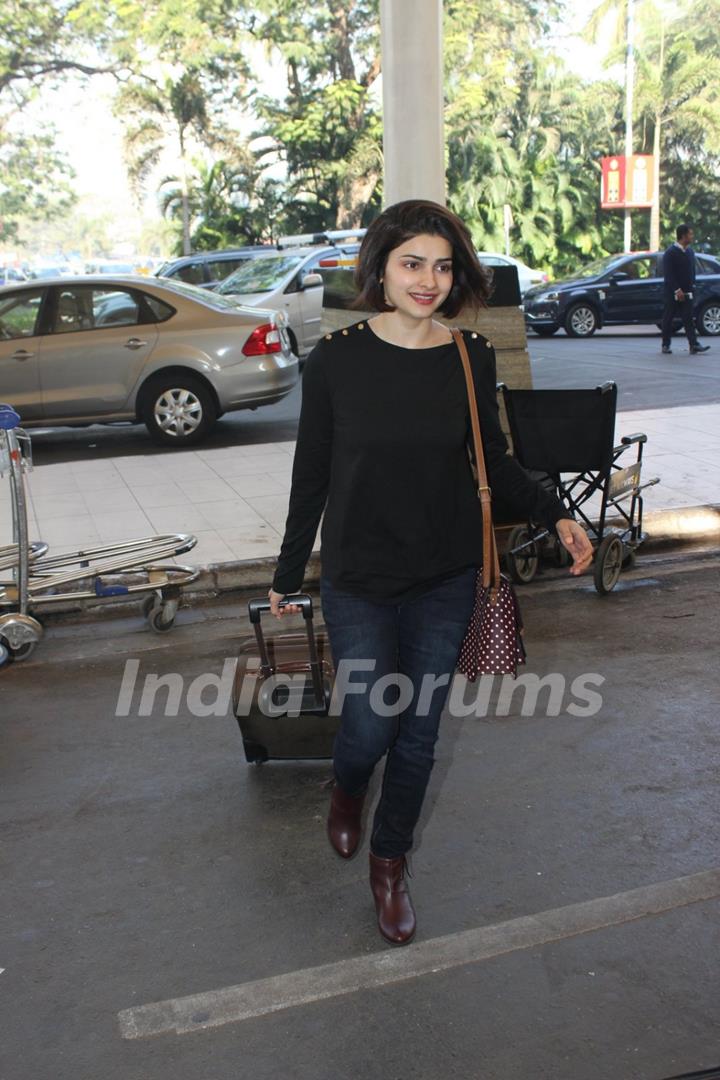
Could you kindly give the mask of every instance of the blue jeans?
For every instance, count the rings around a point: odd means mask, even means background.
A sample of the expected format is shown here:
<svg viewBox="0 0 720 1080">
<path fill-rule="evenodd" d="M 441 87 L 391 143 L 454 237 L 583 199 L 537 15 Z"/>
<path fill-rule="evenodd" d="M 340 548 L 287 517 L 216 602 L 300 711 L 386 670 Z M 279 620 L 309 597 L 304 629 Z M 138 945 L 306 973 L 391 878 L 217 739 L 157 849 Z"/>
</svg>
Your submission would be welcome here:
<svg viewBox="0 0 720 1080">
<path fill-rule="evenodd" d="M 370 842 L 371 851 L 379 857 L 394 858 L 409 852 L 433 765 L 441 714 L 446 703 L 461 644 L 474 605 L 476 570 L 472 567 L 415 598 L 396 604 L 377 603 L 336 589 L 324 575 L 320 580 L 321 605 L 336 671 L 334 707 L 342 704 L 340 725 L 333 748 L 333 765 L 336 782 L 350 796 L 365 792 L 377 762 L 387 753 L 380 799 L 376 808 Z M 344 686 L 349 691 L 338 697 Z"/>
</svg>

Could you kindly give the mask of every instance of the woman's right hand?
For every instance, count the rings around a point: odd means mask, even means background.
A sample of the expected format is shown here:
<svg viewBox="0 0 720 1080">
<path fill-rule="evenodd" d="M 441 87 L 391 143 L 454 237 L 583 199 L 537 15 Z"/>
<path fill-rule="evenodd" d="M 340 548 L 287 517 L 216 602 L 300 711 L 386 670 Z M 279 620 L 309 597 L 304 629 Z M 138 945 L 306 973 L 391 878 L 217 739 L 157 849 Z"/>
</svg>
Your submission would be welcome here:
<svg viewBox="0 0 720 1080">
<path fill-rule="evenodd" d="M 283 600 L 286 594 L 279 593 L 270 588 L 268 592 L 271 613 L 278 618 L 282 618 L 285 614 L 293 614 L 300 613 L 303 609 L 298 605 L 294 604 L 286 605 L 281 608 L 279 605 L 281 600 Z"/>
</svg>

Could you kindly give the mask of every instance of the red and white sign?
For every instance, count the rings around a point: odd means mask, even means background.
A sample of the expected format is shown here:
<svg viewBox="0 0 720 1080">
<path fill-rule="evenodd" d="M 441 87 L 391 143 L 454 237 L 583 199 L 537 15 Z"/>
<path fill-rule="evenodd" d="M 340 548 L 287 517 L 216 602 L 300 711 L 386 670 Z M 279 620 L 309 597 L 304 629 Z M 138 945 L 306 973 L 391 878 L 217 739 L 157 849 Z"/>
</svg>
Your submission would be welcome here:
<svg viewBox="0 0 720 1080">
<path fill-rule="evenodd" d="M 654 157 L 650 155 L 633 155 L 628 158 L 620 155 L 602 158 L 601 207 L 605 209 L 648 208 L 652 206 L 654 179 Z"/>
</svg>

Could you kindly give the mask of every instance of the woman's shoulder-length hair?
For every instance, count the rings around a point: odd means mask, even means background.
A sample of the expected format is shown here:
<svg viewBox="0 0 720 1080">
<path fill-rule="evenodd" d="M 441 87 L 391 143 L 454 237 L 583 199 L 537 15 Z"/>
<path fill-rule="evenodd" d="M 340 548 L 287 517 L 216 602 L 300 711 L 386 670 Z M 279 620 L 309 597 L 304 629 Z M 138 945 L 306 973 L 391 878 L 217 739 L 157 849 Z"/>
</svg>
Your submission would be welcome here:
<svg viewBox="0 0 720 1080">
<path fill-rule="evenodd" d="M 353 309 L 383 311 L 395 310 L 385 303 L 382 280 L 389 253 L 416 235 L 426 234 L 442 236 L 448 240 L 452 249 L 453 287 L 438 313 L 451 320 L 465 307 L 478 309 L 487 305 L 487 301 L 492 292 L 492 271 L 479 262 L 469 230 L 459 217 L 440 204 L 427 200 L 407 200 L 390 205 L 369 226 L 360 247 L 354 280 L 359 294 L 351 305 Z"/>
</svg>

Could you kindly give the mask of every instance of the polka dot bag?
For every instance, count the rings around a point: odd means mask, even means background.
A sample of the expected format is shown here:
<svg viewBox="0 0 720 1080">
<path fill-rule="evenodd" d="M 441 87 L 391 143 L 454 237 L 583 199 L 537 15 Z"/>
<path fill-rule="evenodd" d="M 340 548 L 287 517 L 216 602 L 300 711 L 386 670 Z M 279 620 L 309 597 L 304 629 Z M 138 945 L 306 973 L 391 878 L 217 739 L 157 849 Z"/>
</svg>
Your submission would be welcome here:
<svg viewBox="0 0 720 1080">
<path fill-rule="evenodd" d="M 465 371 L 475 452 L 477 487 L 483 514 L 483 567 L 477 572 L 475 604 L 459 653 L 457 670 L 473 682 L 482 674 L 510 674 L 516 677 L 518 665 L 526 663 L 526 653 L 522 638 L 523 622 L 517 597 L 509 579 L 500 573 L 498 553 L 492 522 L 491 491 L 488 485 L 469 356 L 461 331 L 453 327 L 452 333 L 458 346 Z"/>
<path fill-rule="evenodd" d="M 526 663 L 526 653 L 522 638 L 523 624 L 517 597 L 511 583 L 504 575 L 500 575 L 500 582 L 496 590 L 483 586 L 481 569 L 477 576 L 475 605 L 459 654 L 457 669 L 473 683 L 480 674 L 511 674 L 516 677 L 518 665 Z"/>
</svg>

